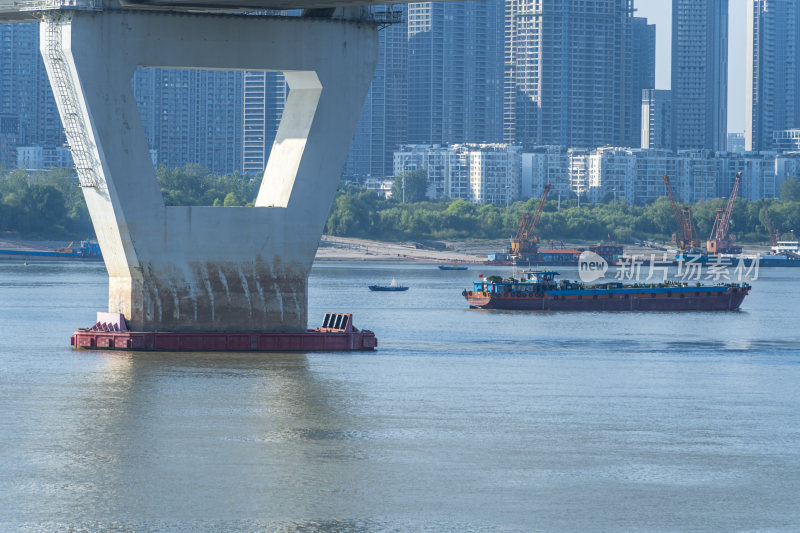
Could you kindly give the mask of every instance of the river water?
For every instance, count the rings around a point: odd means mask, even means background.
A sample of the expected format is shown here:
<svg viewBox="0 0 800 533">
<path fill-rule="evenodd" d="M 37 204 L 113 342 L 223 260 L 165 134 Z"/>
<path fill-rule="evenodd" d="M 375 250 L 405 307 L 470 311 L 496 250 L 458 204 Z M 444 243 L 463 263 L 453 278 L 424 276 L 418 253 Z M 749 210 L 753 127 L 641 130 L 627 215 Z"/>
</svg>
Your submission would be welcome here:
<svg viewBox="0 0 800 533">
<path fill-rule="evenodd" d="M 106 308 L 107 278 L 101 263 L 20 261 L 0 261 L 0 531 L 429 531 L 748 530 L 797 531 L 800 527 L 800 270 L 763 269 L 739 313 L 536 313 L 469 310 L 459 293 L 480 273 L 500 272 L 476 266 L 465 272 L 443 272 L 428 264 L 316 264 L 310 282 L 310 326 L 318 325 L 325 311 L 353 312 L 356 326 L 376 331 L 380 349 L 372 353 L 234 354 L 76 352 L 68 346 L 72 329 L 93 324 L 95 311 Z M 412 287 L 406 293 L 369 293 L 367 284 L 393 278 Z"/>
</svg>

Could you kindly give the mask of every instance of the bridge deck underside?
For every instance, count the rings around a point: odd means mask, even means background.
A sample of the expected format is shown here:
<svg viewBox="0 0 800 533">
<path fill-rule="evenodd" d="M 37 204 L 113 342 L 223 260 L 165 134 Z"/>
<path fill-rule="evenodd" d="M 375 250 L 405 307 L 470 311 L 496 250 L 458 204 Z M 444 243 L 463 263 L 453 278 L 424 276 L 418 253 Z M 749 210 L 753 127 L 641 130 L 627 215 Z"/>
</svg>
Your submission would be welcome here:
<svg viewBox="0 0 800 533">
<path fill-rule="evenodd" d="M 410 3 L 405 0 L 239 0 L 122 0 L 115 1 L 104 0 L 0 0 L 0 22 L 27 22 L 40 20 L 36 12 L 57 9 L 59 5 L 62 9 L 95 10 L 102 10 L 102 6 L 110 7 L 116 10 L 120 7 L 132 10 L 160 10 L 182 12 L 205 12 L 218 13 L 223 12 L 234 13 L 238 12 L 251 13 L 287 10 L 312 10 L 339 7 L 343 8 L 376 5 Z"/>
</svg>

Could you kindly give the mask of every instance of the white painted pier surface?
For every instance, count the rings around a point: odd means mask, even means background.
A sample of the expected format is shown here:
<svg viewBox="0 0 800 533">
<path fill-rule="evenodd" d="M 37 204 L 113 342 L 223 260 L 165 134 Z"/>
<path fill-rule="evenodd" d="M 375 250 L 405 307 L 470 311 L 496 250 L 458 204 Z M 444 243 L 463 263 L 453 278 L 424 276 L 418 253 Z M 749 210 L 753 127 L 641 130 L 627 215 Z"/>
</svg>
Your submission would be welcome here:
<svg viewBox="0 0 800 533">
<path fill-rule="evenodd" d="M 132 331 L 301 331 L 307 327 L 307 279 L 377 60 L 377 27 L 371 23 L 331 19 L 260 17 L 139 11 L 54 10 L 41 12 L 41 50 L 109 274 L 109 311 L 123 313 Z M 269 70 L 285 72 L 290 94 L 254 208 L 168 207 L 163 204 L 131 87 L 133 73 L 138 66 L 210 69 Z"/>
</svg>

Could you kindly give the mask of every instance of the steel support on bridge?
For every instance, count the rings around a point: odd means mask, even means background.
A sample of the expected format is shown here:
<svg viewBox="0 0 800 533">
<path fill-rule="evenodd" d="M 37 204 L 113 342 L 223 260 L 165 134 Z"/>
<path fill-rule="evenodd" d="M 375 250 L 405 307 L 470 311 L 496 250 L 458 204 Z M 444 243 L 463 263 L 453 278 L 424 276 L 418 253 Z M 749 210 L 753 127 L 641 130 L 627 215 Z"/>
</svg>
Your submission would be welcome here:
<svg viewBox="0 0 800 533">
<path fill-rule="evenodd" d="M 137 11 L 54 11 L 42 13 L 41 50 L 109 275 L 109 311 L 124 314 L 130 329 L 138 331 L 305 331 L 307 324 L 307 279 L 377 60 L 377 28 L 371 23 L 354 21 Z M 291 90 L 254 207 L 166 207 L 160 193 L 131 86 L 132 75 L 139 66 L 180 68 L 282 71 Z"/>
</svg>

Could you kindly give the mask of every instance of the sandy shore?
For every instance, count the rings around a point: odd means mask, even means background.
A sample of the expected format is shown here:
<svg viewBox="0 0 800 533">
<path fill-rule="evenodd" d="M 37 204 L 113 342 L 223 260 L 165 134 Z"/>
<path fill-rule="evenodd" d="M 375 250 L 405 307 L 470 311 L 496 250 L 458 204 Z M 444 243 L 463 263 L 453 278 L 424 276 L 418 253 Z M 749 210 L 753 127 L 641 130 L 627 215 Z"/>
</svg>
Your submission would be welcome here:
<svg viewBox="0 0 800 533">
<path fill-rule="evenodd" d="M 495 249 L 490 243 L 469 244 L 461 243 L 447 243 L 447 250 L 438 250 L 427 247 L 416 246 L 410 243 L 391 243 L 361 239 L 338 237 L 323 236 L 316 257 L 316 261 L 421 261 L 449 263 L 453 262 L 464 263 L 480 263 L 486 260 L 486 254 Z"/>
<path fill-rule="evenodd" d="M 0 240 L 0 249 L 26 251 L 55 251 L 65 249 L 70 243 L 70 241 L 35 240 L 26 240 L 13 237 L 2 237 Z"/>
<path fill-rule="evenodd" d="M 426 248 L 414 248 L 411 244 L 392 243 L 340 237 L 323 236 L 321 245 L 317 253 L 316 261 L 424 261 L 439 262 L 484 263 L 488 254 L 507 251 L 509 240 L 447 241 L 447 250 L 438 251 Z M 632 245 L 624 245 L 625 254 L 648 258 L 653 254 L 658 259 L 664 254 L 665 250 Z M 769 245 L 743 245 L 743 254 L 769 254 Z M 569 249 L 586 248 L 596 243 L 585 242 L 583 243 L 558 243 Z M 671 249 L 668 255 L 674 254 L 674 244 L 666 243 L 663 247 Z M 548 241 L 540 245 L 544 250 L 553 247 Z"/>
</svg>

